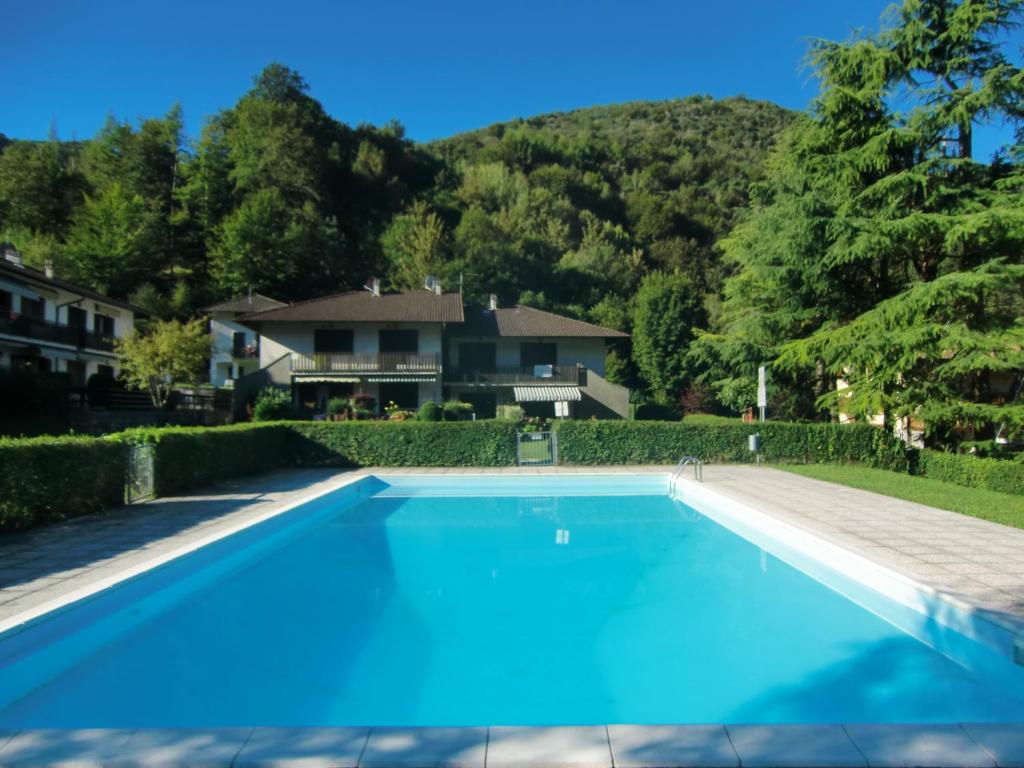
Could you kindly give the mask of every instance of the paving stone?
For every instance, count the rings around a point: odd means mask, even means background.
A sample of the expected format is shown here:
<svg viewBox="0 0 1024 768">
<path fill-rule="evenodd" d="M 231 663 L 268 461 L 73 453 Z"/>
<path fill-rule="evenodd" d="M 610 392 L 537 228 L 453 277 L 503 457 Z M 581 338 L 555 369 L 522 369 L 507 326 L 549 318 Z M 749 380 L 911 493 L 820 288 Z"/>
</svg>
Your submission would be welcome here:
<svg viewBox="0 0 1024 768">
<path fill-rule="evenodd" d="M 614 768 L 726 768 L 739 766 L 739 758 L 723 725 L 658 726 L 610 725 L 608 731 Z"/>
<path fill-rule="evenodd" d="M 227 728 L 223 729 L 138 729 L 106 764 L 106 768 L 202 768 L 230 768 L 232 762 L 245 745 L 252 729 L 246 728 Z"/>
<path fill-rule="evenodd" d="M 76 730 L 43 730 L 24 730 L 8 740 L 0 749 L 0 764 L 6 768 L 36 768 L 40 766 L 51 766 L 55 768 L 99 768 L 108 764 L 133 734 L 131 730 L 92 729 Z"/>
<path fill-rule="evenodd" d="M 489 735 L 487 758 L 487 768 L 609 768 L 613 765 L 609 742 L 608 730 L 603 726 L 579 726 L 575 727 L 491 727 Z"/>
<path fill-rule="evenodd" d="M 776 768 L 780 766 L 795 768 L 865 768 L 868 764 L 864 756 L 853 743 L 841 725 L 729 725 L 726 729 L 744 768 Z"/>
<path fill-rule="evenodd" d="M 483 768 L 487 753 L 487 728 L 372 728 L 359 762 L 360 768 Z"/>
<path fill-rule="evenodd" d="M 993 768 L 996 764 L 992 755 L 987 752 L 959 725 L 936 724 L 920 725 L 874 724 L 854 724 L 845 726 L 850 737 L 874 768 Z"/>
<path fill-rule="evenodd" d="M 1002 768 L 1024 768 L 1024 722 L 1014 724 L 964 724 L 963 727 L 971 738 L 989 754 L 993 757 L 998 765 Z"/>
<path fill-rule="evenodd" d="M 366 744 L 369 733 L 369 728 L 256 728 L 232 764 L 232 768 L 355 768 Z"/>
</svg>

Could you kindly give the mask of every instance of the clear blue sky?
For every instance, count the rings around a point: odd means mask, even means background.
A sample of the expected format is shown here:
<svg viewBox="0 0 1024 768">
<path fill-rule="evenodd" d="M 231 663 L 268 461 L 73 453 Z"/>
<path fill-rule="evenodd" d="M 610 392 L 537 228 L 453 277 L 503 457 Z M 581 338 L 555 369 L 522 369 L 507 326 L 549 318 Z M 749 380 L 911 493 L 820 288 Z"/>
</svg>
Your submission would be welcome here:
<svg viewBox="0 0 1024 768">
<path fill-rule="evenodd" d="M 184 107 L 189 134 L 198 134 L 204 117 L 232 104 L 266 63 L 277 60 L 299 70 L 330 114 L 348 123 L 401 121 L 413 139 L 426 140 L 516 117 L 608 103 L 706 93 L 718 97 L 741 94 L 803 109 L 814 95 L 815 85 L 801 64 L 808 37 L 844 38 L 856 27 L 875 28 L 888 0 L 754 0 L 611 2 L 605 0 L 490 2 L 482 0 L 354 1 L 180 0 L 159 3 L 143 0 L 3 0 L 4 52 L 0 69 L 0 132 L 16 138 L 45 138 L 52 121 L 63 138 L 92 136 L 109 113 L 126 120 L 162 114 L 177 100 Z M 977 149 L 990 152 L 998 137 L 982 132 Z"/>
</svg>

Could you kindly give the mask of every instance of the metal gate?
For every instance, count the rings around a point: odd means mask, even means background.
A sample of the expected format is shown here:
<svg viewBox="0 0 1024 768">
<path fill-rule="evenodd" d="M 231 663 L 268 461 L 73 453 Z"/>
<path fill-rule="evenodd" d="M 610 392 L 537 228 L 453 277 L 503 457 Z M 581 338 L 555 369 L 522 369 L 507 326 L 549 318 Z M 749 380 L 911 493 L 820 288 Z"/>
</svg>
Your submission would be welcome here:
<svg viewBox="0 0 1024 768">
<path fill-rule="evenodd" d="M 517 461 L 520 466 L 543 466 L 557 464 L 557 438 L 553 432 L 517 432 Z"/>
<path fill-rule="evenodd" d="M 125 496 L 126 503 L 130 504 L 152 498 L 154 494 L 154 452 L 152 444 L 130 444 L 128 451 Z"/>
</svg>

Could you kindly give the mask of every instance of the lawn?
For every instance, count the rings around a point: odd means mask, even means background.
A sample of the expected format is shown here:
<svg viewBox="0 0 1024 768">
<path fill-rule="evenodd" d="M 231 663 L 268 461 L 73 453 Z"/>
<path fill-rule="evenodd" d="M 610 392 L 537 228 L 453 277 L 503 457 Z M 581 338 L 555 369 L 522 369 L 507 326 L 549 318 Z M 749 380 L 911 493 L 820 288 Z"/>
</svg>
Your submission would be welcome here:
<svg viewBox="0 0 1024 768">
<path fill-rule="evenodd" d="M 772 467 L 807 477 L 874 492 L 972 516 L 1013 527 L 1024 528 L 1024 497 L 987 490 L 967 487 L 891 471 L 854 465 L 776 465 Z"/>
</svg>

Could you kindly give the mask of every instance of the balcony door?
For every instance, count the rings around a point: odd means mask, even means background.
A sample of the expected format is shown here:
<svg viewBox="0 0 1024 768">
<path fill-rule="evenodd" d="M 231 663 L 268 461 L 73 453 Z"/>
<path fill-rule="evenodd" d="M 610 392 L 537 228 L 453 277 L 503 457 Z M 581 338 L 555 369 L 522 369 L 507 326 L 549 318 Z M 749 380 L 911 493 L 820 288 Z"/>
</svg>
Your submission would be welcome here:
<svg viewBox="0 0 1024 768">
<path fill-rule="evenodd" d="M 353 354 L 353 331 L 349 329 L 316 329 L 314 333 L 314 352 L 318 354 L 322 353 Z"/>
<path fill-rule="evenodd" d="M 554 343 L 545 343 L 523 342 L 520 346 L 520 366 L 525 369 L 532 370 L 535 366 L 548 365 L 553 366 L 557 364 L 557 345 Z"/>
<path fill-rule="evenodd" d="M 85 310 L 79 307 L 68 306 L 67 311 L 67 325 L 72 328 L 83 331 L 87 329 L 87 314 Z"/>
<path fill-rule="evenodd" d="M 114 335 L 114 318 L 98 313 L 94 313 L 94 330 L 99 337 L 106 338 L 112 338 Z"/>
<path fill-rule="evenodd" d="M 492 342 L 465 342 L 459 344 L 458 350 L 459 354 L 459 369 L 466 371 L 496 371 L 496 344 Z"/>
<path fill-rule="evenodd" d="M 418 354 L 418 329 L 381 329 L 379 333 L 379 353 L 397 353 Z"/>
</svg>

